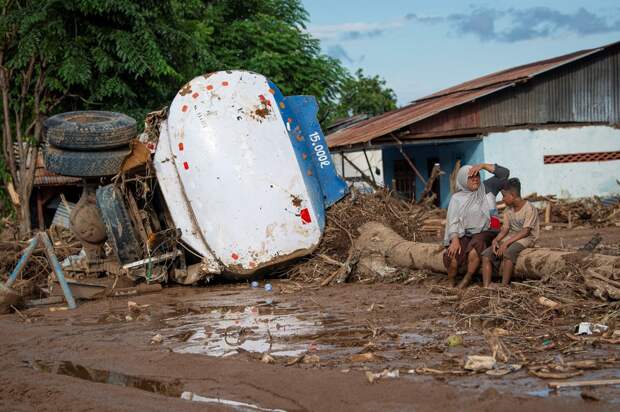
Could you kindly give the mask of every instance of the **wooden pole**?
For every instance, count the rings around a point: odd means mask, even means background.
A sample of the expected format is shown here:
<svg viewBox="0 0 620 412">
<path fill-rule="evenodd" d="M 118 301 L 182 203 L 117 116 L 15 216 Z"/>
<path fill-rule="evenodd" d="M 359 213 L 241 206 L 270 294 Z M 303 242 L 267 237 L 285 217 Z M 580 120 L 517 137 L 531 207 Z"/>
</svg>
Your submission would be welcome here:
<svg viewBox="0 0 620 412">
<path fill-rule="evenodd" d="M 404 151 L 402 147 L 404 145 L 403 144 L 397 137 L 392 134 L 392 138 L 398 143 L 398 147 L 400 152 L 409 165 L 416 175 L 422 182 L 424 184 L 426 184 L 426 181 L 422 176 L 409 157 Z"/>
<path fill-rule="evenodd" d="M 363 171 L 342 153 L 341 156 L 342 154 L 343 159 L 349 163 L 357 172 L 361 174 L 362 179 L 363 179 L 375 189 L 379 189 L 378 185 L 371 180 Z"/>
<path fill-rule="evenodd" d="M 549 201 L 546 202 L 545 215 L 545 219 L 544 223 L 546 224 L 548 224 L 550 223 L 551 211 L 551 202 Z"/>
<path fill-rule="evenodd" d="M 441 172 L 440 167 L 438 163 L 436 163 L 433 167 L 431 174 L 425 186 L 421 196 L 419 202 L 423 201 L 427 195 L 431 192 L 432 187 L 435 181 L 439 176 Z"/>
<path fill-rule="evenodd" d="M 456 180 L 458 172 L 461 166 L 461 162 L 460 159 L 457 159 L 453 170 L 450 175 L 450 192 L 455 194 L 456 190 Z"/>
<path fill-rule="evenodd" d="M 369 159 L 367 155 L 366 149 L 363 149 L 363 152 L 369 169 L 370 175 L 372 179 L 376 186 L 376 180 L 373 172 L 372 167 L 369 161 Z"/>
</svg>

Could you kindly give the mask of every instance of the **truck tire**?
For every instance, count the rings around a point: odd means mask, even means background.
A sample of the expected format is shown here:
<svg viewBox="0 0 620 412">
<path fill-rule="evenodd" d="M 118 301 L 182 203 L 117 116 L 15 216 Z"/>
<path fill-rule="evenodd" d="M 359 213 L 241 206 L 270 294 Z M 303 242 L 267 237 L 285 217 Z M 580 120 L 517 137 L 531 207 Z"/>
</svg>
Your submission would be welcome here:
<svg viewBox="0 0 620 412">
<path fill-rule="evenodd" d="M 74 150 L 84 150 L 93 151 L 110 149 L 127 145 L 136 135 L 137 131 L 135 119 L 121 113 L 102 111 L 76 111 L 55 115 L 47 119 L 44 123 L 44 135 L 49 143 L 59 148 Z"/>
<path fill-rule="evenodd" d="M 122 193 L 118 188 L 113 185 L 108 185 L 99 188 L 96 193 L 97 205 L 99 207 L 106 229 L 108 240 L 111 244 L 117 257 L 122 264 L 126 264 L 140 260 L 143 256 L 143 249 L 138 239 L 132 222 L 126 207 Z"/>
<path fill-rule="evenodd" d="M 127 147 L 120 149 L 106 151 L 86 152 L 62 150 L 48 145 L 44 150 L 44 157 L 46 169 L 51 172 L 67 176 L 88 177 L 108 176 L 118 174 L 124 159 L 131 153 L 131 149 Z"/>
</svg>

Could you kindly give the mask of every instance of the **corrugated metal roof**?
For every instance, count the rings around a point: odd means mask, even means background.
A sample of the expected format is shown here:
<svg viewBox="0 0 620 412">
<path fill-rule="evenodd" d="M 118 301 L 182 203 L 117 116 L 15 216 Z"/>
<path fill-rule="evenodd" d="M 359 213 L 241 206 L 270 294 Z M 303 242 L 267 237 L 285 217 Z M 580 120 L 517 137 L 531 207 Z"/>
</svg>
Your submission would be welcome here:
<svg viewBox="0 0 620 412">
<path fill-rule="evenodd" d="M 67 202 L 60 201 L 56 210 L 51 226 L 59 226 L 71 229 L 70 228 L 70 216 L 72 211 L 76 205 L 75 203 Z"/>
<path fill-rule="evenodd" d="M 371 140 L 391 133 L 437 114 L 515 85 L 533 78 L 538 75 L 599 52 L 613 45 L 620 44 L 620 42 L 601 47 L 585 50 L 512 68 L 481 77 L 438 92 L 417 100 L 408 105 L 372 118 L 331 134 L 327 138 L 329 147 L 333 148 L 370 142 Z"/>
</svg>

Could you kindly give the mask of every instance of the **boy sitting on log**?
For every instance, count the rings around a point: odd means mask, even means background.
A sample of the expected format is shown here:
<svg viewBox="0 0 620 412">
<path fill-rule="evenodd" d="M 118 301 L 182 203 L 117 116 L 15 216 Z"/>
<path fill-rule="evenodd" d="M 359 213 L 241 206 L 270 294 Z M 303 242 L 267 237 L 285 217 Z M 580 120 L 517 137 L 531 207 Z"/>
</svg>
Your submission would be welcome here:
<svg viewBox="0 0 620 412">
<path fill-rule="evenodd" d="M 532 204 L 521 197 L 521 184 L 518 178 L 511 178 L 505 184 L 502 190 L 503 200 L 508 207 L 505 211 L 501 231 L 493 241 L 491 246 L 482 252 L 482 265 L 483 287 L 490 287 L 493 270 L 499 268 L 502 278 L 502 285 L 508 286 L 512 275 L 517 257 L 524 249 L 533 246 L 539 235 L 539 226 L 538 211 Z"/>
</svg>

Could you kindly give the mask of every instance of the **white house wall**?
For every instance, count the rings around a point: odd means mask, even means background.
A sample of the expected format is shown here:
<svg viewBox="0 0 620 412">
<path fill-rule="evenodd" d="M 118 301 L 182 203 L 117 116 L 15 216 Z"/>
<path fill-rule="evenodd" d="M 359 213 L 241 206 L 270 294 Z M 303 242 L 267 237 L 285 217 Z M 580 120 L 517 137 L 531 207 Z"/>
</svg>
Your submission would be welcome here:
<svg viewBox="0 0 620 412">
<path fill-rule="evenodd" d="M 586 126 L 551 130 L 538 129 L 534 130 L 517 130 L 490 134 L 484 138 L 484 157 L 486 162 L 498 163 L 511 169 L 511 176 L 520 177 L 524 194 L 535 192 L 542 195 L 553 194 L 563 198 L 589 197 L 594 195 L 603 196 L 620 194 L 620 186 L 615 180 L 620 178 L 620 160 L 593 162 L 544 164 L 542 156 L 579 153 L 620 151 L 620 130 L 605 126 Z"/>
<path fill-rule="evenodd" d="M 374 176 L 378 185 L 383 186 L 384 184 L 383 171 L 382 150 L 367 150 L 366 153 Z M 332 153 L 333 160 L 339 175 L 346 178 L 357 177 L 361 177 L 361 174 L 345 160 L 344 163 L 344 175 L 343 172 L 343 161 L 341 153 Z M 371 176 L 366 159 L 364 155 L 363 151 L 347 152 L 344 155 L 369 177 Z M 379 174 L 375 173 L 379 170 Z"/>
</svg>

